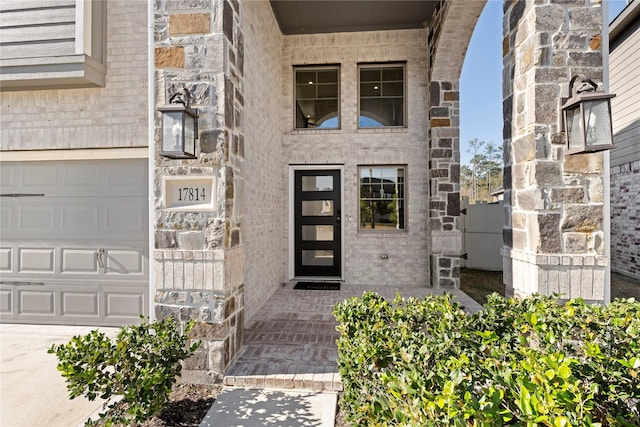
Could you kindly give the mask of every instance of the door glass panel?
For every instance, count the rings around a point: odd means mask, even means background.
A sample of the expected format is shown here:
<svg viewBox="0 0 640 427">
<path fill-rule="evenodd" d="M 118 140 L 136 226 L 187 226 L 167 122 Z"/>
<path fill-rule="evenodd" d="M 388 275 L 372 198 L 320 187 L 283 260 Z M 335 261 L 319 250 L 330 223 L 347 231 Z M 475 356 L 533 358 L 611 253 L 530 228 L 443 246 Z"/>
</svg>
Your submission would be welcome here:
<svg viewBox="0 0 640 427">
<path fill-rule="evenodd" d="M 334 254 L 332 250 L 302 250 L 302 265 L 309 266 L 332 266 L 334 263 Z"/>
<path fill-rule="evenodd" d="M 313 200 L 309 201 L 302 201 L 302 216 L 333 216 L 334 209 L 332 200 Z"/>
<path fill-rule="evenodd" d="M 302 225 L 302 241 L 332 241 L 334 237 L 334 231 L 332 225 Z"/>
<path fill-rule="evenodd" d="M 333 176 L 302 176 L 302 192 L 317 191 L 333 191 L 334 187 L 333 182 Z"/>
</svg>

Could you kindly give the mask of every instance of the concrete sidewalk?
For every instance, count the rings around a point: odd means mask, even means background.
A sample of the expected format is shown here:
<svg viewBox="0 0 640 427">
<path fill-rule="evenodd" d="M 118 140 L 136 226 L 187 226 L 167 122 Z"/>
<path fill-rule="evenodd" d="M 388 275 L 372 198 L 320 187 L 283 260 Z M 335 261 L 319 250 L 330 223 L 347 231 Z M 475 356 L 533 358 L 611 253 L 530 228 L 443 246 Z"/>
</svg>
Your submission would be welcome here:
<svg viewBox="0 0 640 427">
<path fill-rule="evenodd" d="M 335 417 L 337 405 L 337 394 L 332 392 L 316 392 L 295 390 L 251 389 L 224 387 L 222 392 L 216 400 L 199 427 L 260 427 L 267 426 L 290 427 L 333 427 L 335 423 Z"/>
<path fill-rule="evenodd" d="M 102 406 L 103 401 L 89 401 L 83 397 L 69 400 L 65 381 L 56 368 L 58 358 L 53 354 L 48 354 L 47 350 L 53 343 L 57 344 L 67 342 L 75 335 L 85 335 L 96 327 L 87 327 L 0 324 L 0 427 L 70 427 L 83 426 L 85 421 Z M 117 333 L 117 329 L 109 328 L 99 328 L 109 335 Z"/>
</svg>

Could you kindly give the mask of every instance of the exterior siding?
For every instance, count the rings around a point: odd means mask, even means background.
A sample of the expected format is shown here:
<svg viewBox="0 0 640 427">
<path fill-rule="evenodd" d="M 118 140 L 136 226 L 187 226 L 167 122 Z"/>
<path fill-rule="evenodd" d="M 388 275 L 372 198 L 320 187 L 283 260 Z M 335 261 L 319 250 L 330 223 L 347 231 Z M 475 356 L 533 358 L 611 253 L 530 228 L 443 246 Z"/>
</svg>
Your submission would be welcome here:
<svg viewBox="0 0 640 427">
<path fill-rule="evenodd" d="M 284 276 L 284 260 L 286 256 L 286 248 L 281 238 L 284 227 L 282 214 L 286 199 L 284 176 L 280 166 L 283 158 L 282 135 L 284 131 L 280 99 L 281 87 L 282 36 L 270 6 L 268 2 L 242 2 L 243 20 L 243 29 L 245 37 L 245 81 L 244 94 L 246 99 L 243 125 L 245 132 L 244 143 L 241 148 L 245 156 L 242 206 L 242 219 L 246 252 L 245 306 L 246 316 L 249 320 L 280 284 Z"/>
<path fill-rule="evenodd" d="M 640 3 L 636 1 L 627 6 L 621 17 L 617 17 L 610 29 L 615 35 L 610 42 L 610 91 L 617 95 L 612 101 L 613 128 L 615 149 L 611 150 L 611 189 L 610 194 L 611 216 L 611 265 L 612 271 L 640 279 L 640 101 L 640 73 L 637 68 L 640 60 Z M 619 19 L 627 14 L 631 15 L 630 24 L 625 28 L 625 21 Z"/>
<path fill-rule="evenodd" d="M 0 150 L 27 150 L 138 147 L 147 146 L 147 90 L 148 84 L 147 71 L 147 21 L 146 2 L 119 0 L 110 0 L 107 5 L 107 74 L 106 88 L 68 89 L 4 92 L 1 96 L 0 123 Z"/>
<path fill-rule="evenodd" d="M 614 118 L 613 127 L 616 148 L 611 151 L 611 165 L 615 166 L 640 160 L 640 77 L 637 67 L 640 62 L 640 20 L 633 27 L 620 37 L 619 41 L 612 44 L 612 49 L 610 53 L 610 91 L 617 95 L 612 101 L 612 114 Z"/>
<path fill-rule="evenodd" d="M 287 173 L 290 164 L 344 165 L 344 193 L 342 218 L 345 223 L 344 246 L 344 276 L 346 284 L 395 285 L 429 285 L 428 218 L 428 117 L 427 106 L 428 84 L 427 30 L 405 30 L 358 33 L 344 33 L 286 36 L 284 44 L 282 102 L 283 120 L 288 129 L 284 136 L 284 152 L 283 173 Z M 358 129 L 358 63 L 406 61 L 406 77 L 407 127 L 400 129 Z M 359 205 L 358 165 L 407 165 L 407 226 L 404 232 L 375 232 L 358 230 Z M 340 64 L 341 130 L 290 130 L 293 126 L 293 65 Z M 287 202 L 286 215 L 282 218 L 287 225 L 284 238 L 288 243 L 289 229 L 289 207 Z"/>
</svg>

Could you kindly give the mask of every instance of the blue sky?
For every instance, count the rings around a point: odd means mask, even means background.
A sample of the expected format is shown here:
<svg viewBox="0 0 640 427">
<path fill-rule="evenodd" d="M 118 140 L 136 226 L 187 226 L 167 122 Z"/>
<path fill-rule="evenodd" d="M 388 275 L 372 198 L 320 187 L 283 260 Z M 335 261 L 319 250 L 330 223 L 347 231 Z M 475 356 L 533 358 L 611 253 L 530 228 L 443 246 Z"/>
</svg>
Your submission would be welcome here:
<svg viewBox="0 0 640 427">
<path fill-rule="evenodd" d="M 462 72 L 460 84 L 460 127 L 461 163 L 467 165 L 471 156 L 467 151 L 467 143 L 474 138 L 502 145 L 502 16 L 502 0 L 489 0 L 479 20 L 469 46 Z M 626 0 L 603 0 L 609 7 L 609 19 L 612 20 L 626 6 Z"/>
</svg>

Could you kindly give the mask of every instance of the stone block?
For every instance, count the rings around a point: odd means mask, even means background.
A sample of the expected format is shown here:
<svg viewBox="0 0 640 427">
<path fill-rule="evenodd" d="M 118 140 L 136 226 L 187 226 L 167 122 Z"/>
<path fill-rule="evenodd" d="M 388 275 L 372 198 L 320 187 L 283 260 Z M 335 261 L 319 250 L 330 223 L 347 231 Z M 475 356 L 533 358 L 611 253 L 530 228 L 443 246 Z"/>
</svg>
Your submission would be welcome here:
<svg viewBox="0 0 640 427">
<path fill-rule="evenodd" d="M 577 205 L 565 205 L 563 208 L 563 218 L 561 228 L 562 231 L 591 232 L 597 231 L 602 229 L 603 219 L 603 205 Z"/>
<path fill-rule="evenodd" d="M 176 235 L 175 231 L 167 230 L 156 230 L 154 234 L 155 238 L 155 249 L 170 249 L 175 248 L 179 245 L 176 240 Z"/>
<path fill-rule="evenodd" d="M 225 223 L 221 218 L 216 218 L 208 222 L 205 231 L 205 245 L 206 249 L 214 249 L 222 246 L 224 242 L 225 232 Z"/>
<path fill-rule="evenodd" d="M 584 233 L 563 233 L 564 247 L 564 252 L 567 253 L 580 254 L 584 254 L 586 250 L 587 246 L 587 235 Z"/>
<path fill-rule="evenodd" d="M 600 31 L 602 23 L 601 7 L 580 7 L 576 8 L 569 9 L 569 17 L 570 25 L 572 30 L 585 30 Z"/>
<path fill-rule="evenodd" d="M 211 30 L 211 14 L 207 13 L 193 13 L 187 14 L 183 13 L 169 14 L 169 25 L 168 29 L 171 36 L 197 34 L 208 34 Z"/>
<path fill-rule="evenodd" d="M 565 157 L 563 167 L 565 173 L 579 173 L 590 174 L 601 173 L 603 169 L 602 153 L 585 153 L 579 154 L 569 155 Z"/>
<path fill-rule="evenodd" d="M 604 196 L 603 181 L 602 177 L 598 176 L 599 177 L 588 177 L 588 184 L 589 182 L 588 189 L 589 201 L 591 202 L 602 203 L 604 200 Z"/>
<path fill-rule="evenodd" d="M 591 51 L 589 52 L 569 52 L 567 61 L 569 66 L 576 67 L 602 67 L 602 56 L 600 52 L 595 52 Z"/>
<path fill-rule="evenodd" d="M 558 253 L 562 251 L 561 239 L 559 230 L 560 226 L 560 214 L 541 214 L 537 216 L 537 229 L 532 233 L 531 240 L 537 248 L 537 251 L 544 253 Z"/>
<path fill-rule="evenodd" d="M 214 340 L 221 340 L 225 338 L 227 334 L 227 328 L 221 323 L 217 323 L 197 322 L 194 326 L 189 332 L 189 338 L 192 339 L 205 340 L 209 341 Z"/>
<path fill-rule="evenodd" d="M 433 118 L 430 120 L 430 124 L 432 128 L 443 127 L 447 127 L 451 126 L 451 121 L 449 118 L 443 119 L 445 118 Z"/>
<path fill-rule="evenodd" d="M 556 49 L 566 50 L 569 49 L 584 49 L 587 45 L 588 35 L 586 32 L 568 31 L 558 31 L 553 37 L 553 47 Z"/>
<path fill-rule="evenodd" d="M 545 83 L 543 84 L 536 84 L 534 89 L 535 93 L 535 122 L 541 124 L 555 124 L 558 120 L 558 106 L 559 87 L 557 83 Z"/>
<path fill-rule="evenodd" d="M 182 46 L 172 46 L 170 47 L 156 47 L 154 55 L 156 68 L 184 68 L 185 64 L 185 60 L 184 49 Z"/>
<path fill-rule="evenodd" d="M 539 186 L 560 185 L 563 183 L 562 178 L 562 174 L 560 170 L 560 166 L 558 162 L 548 161 L 537 161 L 534 165 L 534 173 L 535 181 Z"/>
<path fill-rule="evenodd" d="M 571 203 L 575 204 L 578 203 L 582 203 L 584 200 L 584 188 L 580 187 L 562 187 L 558 188 L 552 188 L 550 191 L 550 200 L 552 204 Z"/>
<path fill-rule="evenodd" d="M 515 163 L 521 163 L 529 161 L 534 160 L 536 156 L 535 149 L 536 147 L 535 142 L 535 138 L 533 134 L 528 134 L 523 137 L 515 140 L 514 140 L 512 144 L 512 150 L 513 158 Z"/>
<path fill-rule="evenodd" d="M 189 250 L 201 250 L 205 248 L 205 233 L 201 231 L 184 231 L 178 233 L 178 244 L 180 249 Z"/>
<path fill-rule="evenodd" d="M 559 28 L 561 28 L 564 20 L 564 8 L 558 5 L 553 4 L 549 5 L 545 5 L 536 7 L 535 22 L 536 31 L 548 30 L 549 31 L 555 31 Z"/>
</svg>

